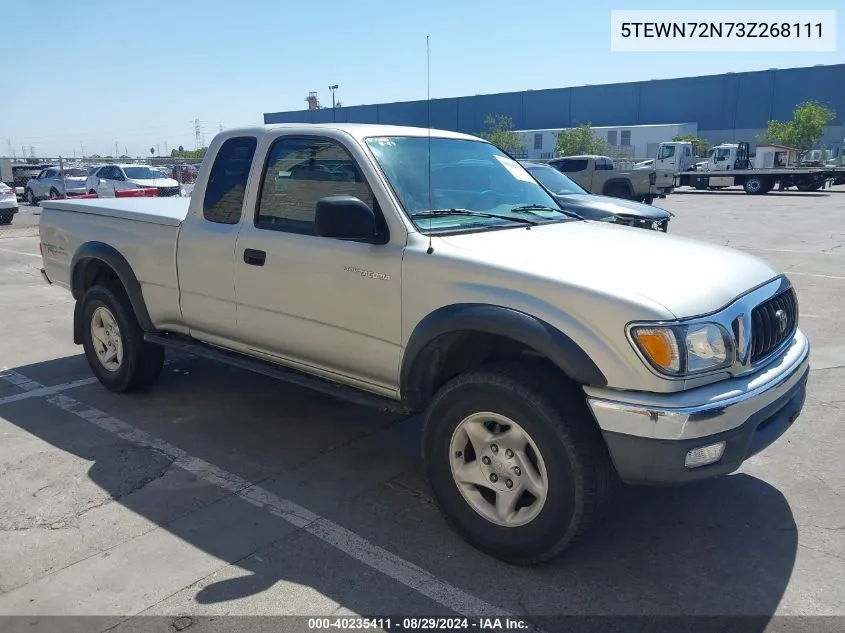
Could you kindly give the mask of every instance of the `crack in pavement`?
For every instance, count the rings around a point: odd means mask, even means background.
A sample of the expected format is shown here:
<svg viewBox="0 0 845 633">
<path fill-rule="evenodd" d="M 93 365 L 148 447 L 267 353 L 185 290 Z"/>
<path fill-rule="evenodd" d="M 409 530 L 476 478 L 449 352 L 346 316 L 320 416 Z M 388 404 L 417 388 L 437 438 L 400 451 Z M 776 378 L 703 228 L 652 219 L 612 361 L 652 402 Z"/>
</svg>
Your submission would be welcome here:
<svg viewBox="0 0 845 633">
<path fill-rule="evenodd" d="M 829 556 L 845 561 L 845 556 L 840 555 L 826 550 L 821 548 L 812 547 L 805 544 L 799 543 L 799 548 L 810 550 L 824 555 Z"/>
<path fill-rule="evenodd" d="M 163 477 L 171 468 L 173 461 L 167 464 L 156 474 L 138 481 L 137 485 L 117 496 L 109 495 L 98 501 L 88 503 L 80 510 L 56 517 L 28 517 L 18 523 L 14 520 L 0 523 L 0 532 L 19 532 L 37 529 L 57 530 L 62 529 L 79 529 L 79 520 L 88 513 L 110 503 L 117 502 L 126 497 L 141 490 L 153 482 Z M 33 496 L 42 490 L 50 488 L 52 483 L 39 489 Z"/>
<path fill-rule="evenodd" d="M 834 234 L 832 234 L 828 237 L 833 241 L 838 243 L 836 245 L 828 248 L 823 249 L 819 252 L 828 253 L 845 246 L 845 242 L 841 239 L 834 237 Z"/>
</svg>

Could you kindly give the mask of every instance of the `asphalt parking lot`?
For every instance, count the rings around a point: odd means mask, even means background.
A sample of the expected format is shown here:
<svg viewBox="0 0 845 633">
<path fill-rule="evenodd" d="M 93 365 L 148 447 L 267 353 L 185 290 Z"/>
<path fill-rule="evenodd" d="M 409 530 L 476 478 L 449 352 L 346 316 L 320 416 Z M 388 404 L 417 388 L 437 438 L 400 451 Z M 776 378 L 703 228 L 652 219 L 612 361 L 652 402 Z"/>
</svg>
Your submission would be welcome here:
<svg viewBox="0 0 845 633">
<path fill-rule="evenodd" d="M 171 356 L 160 384 L 149 393 L 118 397 L 97 384 L 71 334 L 73 304 L 68 293 L 45 285 L 39 274 L 37 210 L 23 205 L 12 226 L 0 230 L 0 341 L 0 569 L 0 615 L 106 615 L 96 628 L 103 630 L 132 615 L 512 615 L 530 618 L 563 615 L 734 615 L 845 616 L 845 337 L 845 186 L 816 193 L 785 192 L 756 197 L 736 191 L 678 192 L 654 203 L 677 213 L 669 231 L 741 249 L 769 260 L 788 272 L 798 291 L 802 325 L 813 347 L 809 394 L 803 415 L 784 437 L 733 475 L 679 489 L 624 489 L 610 521 L 558 560 L 540 568 L 514 568 L 490 559 L 463 543 L 446 525 L 429 497 L 418 455 L 419 422 L 336 402 L 263 377 L 188 357 Z"/>
</svg>

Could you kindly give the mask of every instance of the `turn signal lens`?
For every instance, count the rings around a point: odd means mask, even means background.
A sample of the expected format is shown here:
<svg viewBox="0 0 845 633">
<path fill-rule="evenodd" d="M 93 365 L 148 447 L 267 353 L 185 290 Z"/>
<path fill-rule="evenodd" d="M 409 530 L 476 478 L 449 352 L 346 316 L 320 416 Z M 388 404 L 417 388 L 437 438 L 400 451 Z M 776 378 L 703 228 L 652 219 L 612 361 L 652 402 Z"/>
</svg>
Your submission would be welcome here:
<svg viewBox="0 0 845 633">
<path fill-rule="evenodd" d="M 633 331 L 634 337 L 645 356 L 661 370 L 676 373 L 680 371 L 680 355 L 677 340 L 672 330 L 668 328 L 639 328 Z"/>
</svg>

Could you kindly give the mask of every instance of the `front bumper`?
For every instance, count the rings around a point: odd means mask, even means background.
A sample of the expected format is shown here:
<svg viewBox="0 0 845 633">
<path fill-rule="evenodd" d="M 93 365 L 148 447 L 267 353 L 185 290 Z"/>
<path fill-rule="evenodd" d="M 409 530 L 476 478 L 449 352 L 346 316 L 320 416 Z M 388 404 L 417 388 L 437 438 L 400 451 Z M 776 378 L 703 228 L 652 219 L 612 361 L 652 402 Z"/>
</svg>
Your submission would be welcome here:
<svg viewBox="0 0 845 633">
<path fill-rule="evenodd" d="M 762 371 L 750 377 L 737 378 L 675 394 L 632 394 L 625 400 L 623 392 L 589 389 L 587 402 L 602 432 L 612 459 L 621 479 L 630 485 L 675 485 L 734 472 L 747 459 L 765 449 L 780 437 L 795 421 L 803 408 L 809 371 L 809 341 L 799 329 L 786 351 Z M 685 467 L 685 458 L 689 450 L 725 442 L 724 453 L 716 463 L 695 467 Z"/>
</svg>

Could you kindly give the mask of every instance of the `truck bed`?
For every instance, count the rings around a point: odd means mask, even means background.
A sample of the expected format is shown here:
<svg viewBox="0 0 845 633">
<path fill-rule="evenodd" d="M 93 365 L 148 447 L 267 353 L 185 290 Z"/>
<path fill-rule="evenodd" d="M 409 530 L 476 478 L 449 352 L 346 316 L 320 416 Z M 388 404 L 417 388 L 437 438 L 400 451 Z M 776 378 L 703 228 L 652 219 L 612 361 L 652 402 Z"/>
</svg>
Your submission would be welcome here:
<svg viewBox="0 0 845 633">
<path fill-rule="evenodd" d="M 77 200 L 46 200 L 40 203 L 42 209 L 51 209 L 76 212 L 168 226 L 179 226 L 187 215 L 190 198 L 101 198 Z"/>
<path fill-rule="evenodd" d="M 149 198 L 97 199 L 79 200 L 48 200 L 41 203 L 40 237 L 42 243 L 45 273 L 51 282 L 66 288 L 70 288 L 70 270 L 73 256 L 85 244 L 99 243 L 88 248 L 113 250 L 120 254 L 130 266 L 140 284 L 153 323 L 171 324 L 180 322 L 179 291 L 176 261 L 176 248 L 180 227 L 188 212 L 190 198 Z"/>
</svg>

